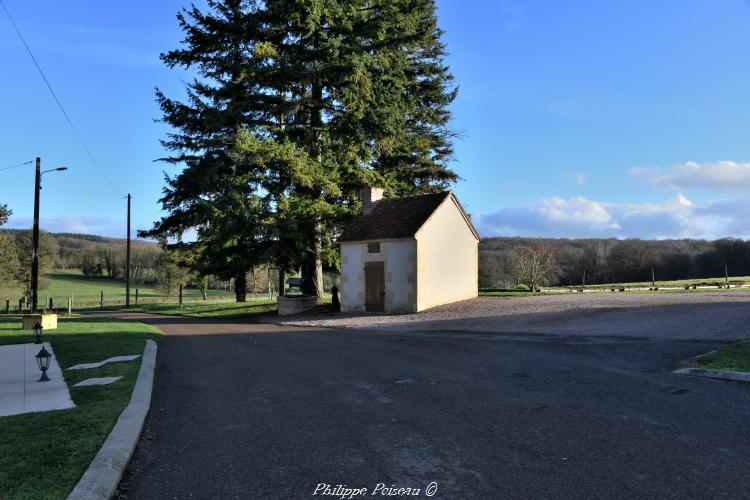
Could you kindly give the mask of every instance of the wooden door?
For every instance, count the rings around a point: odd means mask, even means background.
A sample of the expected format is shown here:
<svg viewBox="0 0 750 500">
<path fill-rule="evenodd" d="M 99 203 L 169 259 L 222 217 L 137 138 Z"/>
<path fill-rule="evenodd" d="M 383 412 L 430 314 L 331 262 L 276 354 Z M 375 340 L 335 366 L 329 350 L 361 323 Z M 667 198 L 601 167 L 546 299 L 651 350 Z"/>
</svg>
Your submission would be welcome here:
<svg viewBox="0 0 750 500">
<path fill-rule="evenodd" d="M 376 262 L 365 262 L 365 310 L 369 312 L 384 312 L 385 287 L 384 270 L 384 262 L 380 261 Z"/>
</svg>

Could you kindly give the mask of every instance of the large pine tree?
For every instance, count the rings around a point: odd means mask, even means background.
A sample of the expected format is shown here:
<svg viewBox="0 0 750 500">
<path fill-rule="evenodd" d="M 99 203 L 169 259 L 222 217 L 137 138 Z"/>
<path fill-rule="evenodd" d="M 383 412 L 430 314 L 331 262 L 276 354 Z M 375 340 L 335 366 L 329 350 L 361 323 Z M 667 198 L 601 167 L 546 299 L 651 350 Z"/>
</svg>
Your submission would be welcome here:
<svg viewBox="0 0 750 500">
<path fill-rule="evenodd" d="M 181 249 L 181 254 L 189 256 L 189 264 L 200 272 L 234 280 L 237 301 L 244 301 L 246 294 L 246 273 L 265 259 L 265 208 L 263 199 L 258 193 L 262 173 L 256 164 L 246 162 L 239 149 L 244 131 L 262 121 L 262 111 L 267 105 L 261 87 L 251 76 L 259 63 L 247 45 L 247 2 L 240 0 L 209 1 L 209 12 L 203 13 L 196 7 L 178 14 L 179 23 L 185 34 L 182 48 L 162 54 L 161 59 L 170 67 L 194 68 L 200 76 L 187 85 L 188 101 L 180 102 L 169 98 L 157 89 L 157 98 L 163 113 L 163 120 L 176 130 L 161 144 L 174 154 L 162 159 L 170 163 L 184 165 L 183 172 L 172 178 L 167 178 L 161 205 L 169 214 L 141 235 L 166 241 L 170 237 L 179 241 L 168 246 Z M 180 242 L 183 232 L 197 230 L 197 240 L 189 243 Z"/>
<path fill-rule="evenodd" d="M 188 102 L 180 103 L 157 93 L 166 121 L 177 130 L 163 144 L 175 154 L 165 160 L 186 165 L 183 173 L 169 179 L 162 202 L 169 215 L 157 223 L 149 236 L 178 236 L 188 229 L 197 228 L 197 242 L 179 245 L 193 254 L 190 263 L 202 272 L 234 277 L 238 285 L 251 266 L 264 260 L 276 263 L 283 271 L 301 267 L 310 293 L 322 293 L 322 265 L 337 265 L 332 241 L 336 226 L 359 210 L 357 194 L 365 184 L 381 184 L 392 194 L 419 193 L 445 187 L 457 178 L 447 165 L 452 153 L 449 105 L 455 96 L 432 0 L 220 0 L 210 0 L 207 14 L 194 7 L 178 17 L 186 36 L 182 48 L 161 56 L 169 66 L 195 67 L 201 77 L 188 85 Z"/>
</svg>

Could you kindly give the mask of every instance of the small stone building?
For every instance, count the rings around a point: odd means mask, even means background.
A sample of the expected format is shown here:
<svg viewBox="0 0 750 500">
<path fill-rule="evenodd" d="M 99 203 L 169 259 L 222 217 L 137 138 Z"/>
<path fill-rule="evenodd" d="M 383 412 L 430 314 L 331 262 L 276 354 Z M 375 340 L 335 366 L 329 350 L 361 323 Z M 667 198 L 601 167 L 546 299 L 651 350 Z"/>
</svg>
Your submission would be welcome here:
<svg viewBox="0 0 750 500">
<path fill-rule="evenodd" d="M 340 291 L 341 309 L 345 312 L 369 311 L 374 312 L 416 312 L 439 305 L 475 297 L 478 293 L 478 232 L 455 195 L 450 191 L 409 197 L 382 199 L 383 189 L 366 188 L 362 190 L 363 213 L 343 233 L 339 239 L 341 250 L 341 270 Z"/>
</svg>

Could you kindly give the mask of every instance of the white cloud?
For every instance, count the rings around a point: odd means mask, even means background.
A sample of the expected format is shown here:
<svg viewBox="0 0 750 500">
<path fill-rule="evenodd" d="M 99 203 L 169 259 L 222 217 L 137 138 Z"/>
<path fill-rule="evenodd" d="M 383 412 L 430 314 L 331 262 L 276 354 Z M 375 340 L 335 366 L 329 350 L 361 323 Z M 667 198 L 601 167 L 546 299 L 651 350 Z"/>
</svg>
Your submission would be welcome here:
<svg viewBox="0 0 750 500">
<path fill-rule="evenodd" d="M 676 191 L 695 189 L 719 192 L 750 192 L 750 162 L 719 161 L 710 163 L 702 163 L 690 162 L 678 164 L 668 167 L 645 168 L 637 167 L 630 169 L 630 174 L 652 184 Z"/>
<path fill-rule="evenodd" d="M 542 199 L 537 208 L 540 216 L 556 225 L 567 226 L 582 226 L 594 231 L 612 229 L 617 229 L 619 226 L 612 218 L 603 205 L 597 202 L 589 200 L 579 196 L 572 198 L 568 201 L 558 197 Z"/>
<path fill-rule="evenodd" d="M 696 238 L 713 239 L 729 236 L 750 238 L 750 200 L 720 200 L 697 205 L 681 194 L 672 198 L 660 203 L 622 204 L 594 201 L 579 196 L 566 200 L 559 197 L 543 198 L 536 204 L 502 209 L 494 213 L 478 217 L 478 227 L 483 236 L 507 236 L 578 237 L 657 238 Z"/>
</svg>

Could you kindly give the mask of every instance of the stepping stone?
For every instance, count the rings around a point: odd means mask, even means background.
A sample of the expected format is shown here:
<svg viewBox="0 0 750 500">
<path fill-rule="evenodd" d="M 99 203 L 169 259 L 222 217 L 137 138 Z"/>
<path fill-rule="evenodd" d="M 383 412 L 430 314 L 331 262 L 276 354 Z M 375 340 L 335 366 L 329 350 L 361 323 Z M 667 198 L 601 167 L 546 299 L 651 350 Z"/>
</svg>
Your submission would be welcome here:
<svg viewBox="0 0 750 500">
<path fill-rule="evenodd" d="M 111 357 L 100 362 L 79 364 L 67 368 L 67 370 L 89 369 L 98 368 L 104 365 L 109 363 L 131 361 L 137 359 L 141 355 L 129 355 L 125 356 L 117 356 Z"/>
<path fill-rule="evenodd" d="M 99 385 L 107 385 L 112 383 L 122 378 L 122 376 L 117 376 L 111 377 L 90 378 L 82 381 L 72 386 L 74 387 L 81 387 Z"/>
</svg>

